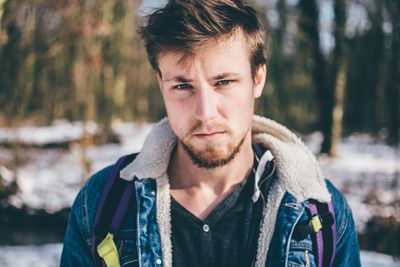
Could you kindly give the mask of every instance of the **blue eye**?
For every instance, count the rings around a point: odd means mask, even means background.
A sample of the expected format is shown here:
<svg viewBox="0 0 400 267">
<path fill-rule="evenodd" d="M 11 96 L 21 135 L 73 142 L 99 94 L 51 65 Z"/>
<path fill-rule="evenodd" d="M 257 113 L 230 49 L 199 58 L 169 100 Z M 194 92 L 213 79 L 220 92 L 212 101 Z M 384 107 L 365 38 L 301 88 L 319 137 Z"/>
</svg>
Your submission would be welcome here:
<svg viewBox="0 0 400 267">
<path fill-rule="evenodd" d="M 175 86 L 174 85 L 174 89 L 183 90 L 191 89 L 193 87 L 189 84 L 179 84 Z"/>
<path fill-rule="evenodd" d="M 217 86 L 221 86 L 228 85 L 234 82 L 234 80 L 221 80 L 217 82 L 216 85 Z"/>
</svg>

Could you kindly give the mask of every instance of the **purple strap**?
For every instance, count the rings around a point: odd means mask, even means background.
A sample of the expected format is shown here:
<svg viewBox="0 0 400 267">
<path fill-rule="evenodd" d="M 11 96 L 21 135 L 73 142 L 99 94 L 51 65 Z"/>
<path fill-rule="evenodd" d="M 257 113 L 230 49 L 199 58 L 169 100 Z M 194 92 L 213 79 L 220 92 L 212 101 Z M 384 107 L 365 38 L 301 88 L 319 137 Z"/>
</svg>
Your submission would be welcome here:
<svg viewBox="0 0 400 267">
<path fill-rule="evenodd" d="M 102 193 L 100 199 L 99 204 L 97 207 L 96 215 L 93 230 L 98 225 L 101 215 L 101 211 L 102 211 L 107 197 L 117 178 L 118 180 L 119 178 L 119 172 L 127 156 L 123 156 L 125 157 L 121 157 L 113 167 L 110 174 Z M 96 257 L 97 253 L 96 249 L 96 236 L 93 231 L 91 240 L 92 244 L 92 253 L 95 262 L 97 261 Z M 104 260 L 102 266 L 104 266 Z M 125 192 L 127 191 L 126 189 Z"/>
<path fill-rule="evenodd" d="M 110 228 L 111 232 L 116 232 L 119 228 L 123 220 L 127 210 L 130 203 L 130 199 L 133 193 L 134 188 L 134 184 L 132 183 L 128 183 L 125 189 L 118 206 L 114 216 L 112 220 Z"/>
<path fill-rule="evenodd" d="M 101 212 L 98 212 L 102 210 L 106 200 L 106 197 L 111 189 L 117 178 L 119 178 L 119 173 L 121 165 L 123 164 L 126 157 L 121 157 L 113 167 L 110 176 L 111 178 L 108 179 L 106 184 L 103 190 L 97 210 L 96 215 L 95 221 L 94 225 L 97 225 L 99 223 Z"/>
<path fill-rule="evenodd" d="M 336 254 L 336 243 L 337 239 L 336 226 L 336 221 L 334 209 L 332 202 L 329 202 L 328 205 L 329 210 L 332 215 L 334 220 L 332 226 L 332 240 L 333 244 L 332 249 L 333 247 L 332 255 L 330 263 L 330 266 L 333 266 L 334 259 Z"/>
<path fill-rule="evenodd" d="M 324 248 L 323 240 L 322 231 L 320 231 L 315 234 L 316 236 L 316 243 L 317 255 L 318 267 L 323 267 L 323 246 Z M 318 211 L 316 206 L 314 203 L 310 202 L 309 204 L 309 208 L 311 216 L 312 217 L 318 215 Z"/>
</svg>

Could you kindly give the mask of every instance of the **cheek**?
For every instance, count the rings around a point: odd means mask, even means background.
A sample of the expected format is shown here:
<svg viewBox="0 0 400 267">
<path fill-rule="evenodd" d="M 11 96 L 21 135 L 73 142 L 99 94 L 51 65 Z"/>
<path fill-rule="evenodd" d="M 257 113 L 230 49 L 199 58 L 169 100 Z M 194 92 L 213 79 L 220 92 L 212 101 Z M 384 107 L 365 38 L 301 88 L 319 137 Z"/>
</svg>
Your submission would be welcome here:
<svg viewBox="0 0 400 267">
<path fill-rule="evenodd" d="M 174 97 L 168 94 L 164 94 L 166 95 L 163 95 L 165 107 L 168 115 L 171 118 L 175 118 L 173 117 L 177 116 L 182 113 L 181 111 L 183 108 L 184 107 L 181 102 L 183 101 L 177 101 L 176 97 Z"/>
<path fill-rule="evenodd" d="M 176 103 L 166 102 L 165 103 L 166 109 L 169 121 L 173 131 L 180 138 L 189 130 L 190 126 L 190 116 L 189 118 L 190 113 L 185 105 L 180 105 Z"/>
<path fill-rule="evenodd" d="M 254 98 L 253 91 L 251 91 L 251 89 L 247 87 L 248 88 L 239 88 L 239 90 L 226 99 L 221 99 L 220 101 L 228 108 L 230 113 L 233 113 L 238 115 L 239 116 L 245 116 L 250 112 L 252 112 L 254 104 Z"/>
<path fill-rule="evenodd" d="M 184 127 L 184 120 L 181 118 L 175 115 L 168 114 L 168 117 L 172 130 L 176 136 L 180 139 L 182 139 L 184 136 L 186 132 L 185 128 Z"/>
<path fill-rule="evenodd" d="M 189 102 L 191 101 L 191 95 L 188 93 L 182 93 L 184 92 L 178 93 L 172 92 L 168 92 L 163 94 L 164 103 L 166 107 L 166 109 L 170 111 L 171 112 L 181 112 L 184 110 L 186 110 L 191 106 Z"/>
<path fill-rule="evenodd" d="M 224 115 L 230 123 L 230 127 L 237 129 L 235 130 L 243 129 L 247 129 L 251 123 L 254 110 L 254 99 L 253 92 L 246 88 L 246 90 L 249 90 L 247 93 L 243 94 L 243 90 L 241 94 L 237 94 L 228 101 L 225 99 L 224 105 L 225 107 Z"/>
</svg>

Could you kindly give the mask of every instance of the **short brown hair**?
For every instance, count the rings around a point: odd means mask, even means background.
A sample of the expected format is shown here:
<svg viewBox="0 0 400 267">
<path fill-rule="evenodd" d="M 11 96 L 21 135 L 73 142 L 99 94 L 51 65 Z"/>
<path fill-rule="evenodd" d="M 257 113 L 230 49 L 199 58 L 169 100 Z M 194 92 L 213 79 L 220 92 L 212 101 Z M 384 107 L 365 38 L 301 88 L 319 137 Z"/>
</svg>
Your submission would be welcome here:
<svg viewBox="0 0 400 267">
<path fill-rule="evenodd" d="M 251 7 L 243 4 L 240 0 L 170 0 L 165 7 L 157 10 L 148 17 L 147 25 L 140 28 L 139 32 L 144 42 L 151 65 L 157 71 L 159 71 L 157 58 L 162 53 L 168 51 L 184 52 L 184 56 L 193 55 L 196 48 L 213 40 L 226 36 L 233 35 L 239 28 L 243 31 L 250 53 L 250 61 L 252 73 L 254 75 L 256 67 L 266 63 L 265 42 L 265 32 L 262 24 L 257 17 L 255 10 Z"/>
</svg>

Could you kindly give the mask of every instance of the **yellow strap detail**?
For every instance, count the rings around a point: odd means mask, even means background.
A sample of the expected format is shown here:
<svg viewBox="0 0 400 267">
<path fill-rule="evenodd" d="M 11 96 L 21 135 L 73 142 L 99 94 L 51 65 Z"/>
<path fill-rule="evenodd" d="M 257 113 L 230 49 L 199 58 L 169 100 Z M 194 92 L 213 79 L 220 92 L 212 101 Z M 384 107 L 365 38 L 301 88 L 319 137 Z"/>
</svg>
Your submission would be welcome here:
<svg viewBox="0 0 400 267">
<path fill-rule="evenodd" d="M 120 267 L 120 265 L 118 251 L 113 239 L 113 235 L 110 233 L 108 233 L 104 240 L 97 246 L 97 251 L 99 255 L 103 258 L 107 266 L 108 267 Z"/>
<path fill-rule="evenodd" d="M 315 233 L 318 232 L 322 229 L 322 224 L 319 216 L 315 216 L 311 218 L 310 223 L 310 224 L 312 228 Z"/>
</svg>

